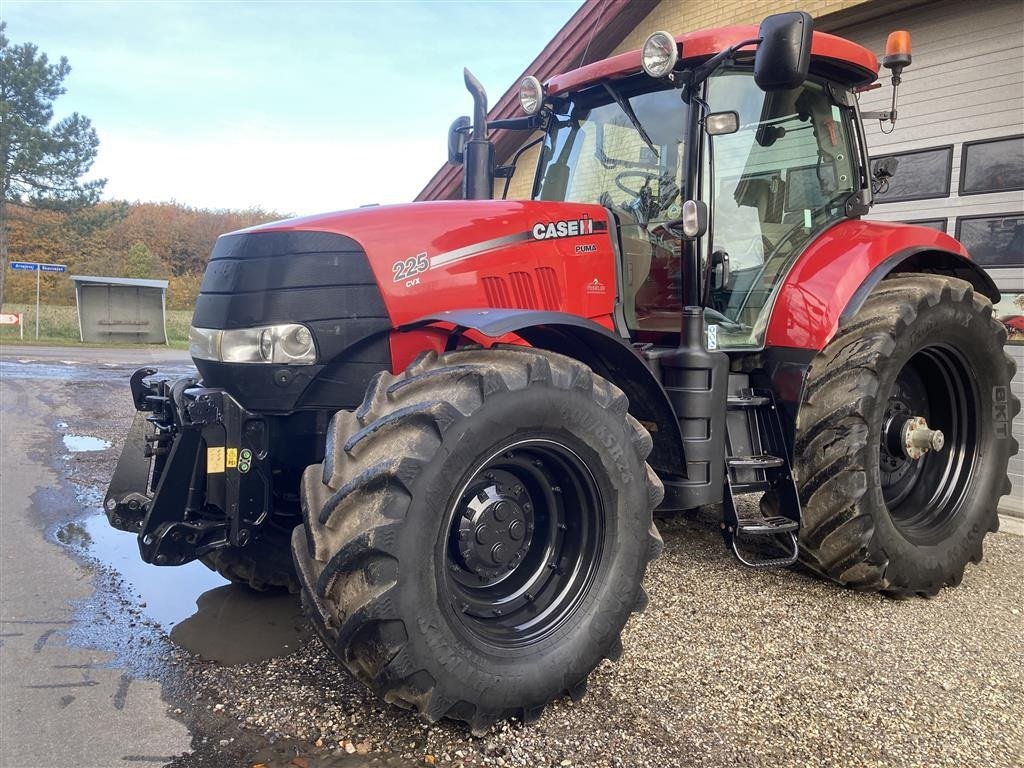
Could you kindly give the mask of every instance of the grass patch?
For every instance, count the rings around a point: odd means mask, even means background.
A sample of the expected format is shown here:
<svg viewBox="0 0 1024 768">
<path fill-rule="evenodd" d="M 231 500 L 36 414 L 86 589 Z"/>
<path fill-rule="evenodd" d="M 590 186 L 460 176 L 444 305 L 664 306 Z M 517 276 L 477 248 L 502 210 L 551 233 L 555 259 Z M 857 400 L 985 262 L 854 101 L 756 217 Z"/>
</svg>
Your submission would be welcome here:
<svg viewBox="0 0 1024 768">
<path fill-rule="evenodd" d="M 6 313 L 21 312 L 24 318 L 24 340 L 20 339 L 19 329 L 14 326 L 0 326 L 0 342 L 7 344 L 37 344 L 71 346 L 96 346 L 98 342 L 80 342 L 77 308 L 73 306 L 41 305 L 39 309 L 39 340 L 35 336 L 36 309 L 35 304 L 4 303 L 2 311 Z M 188 345 L 188 333 L 192 314 L 192 310 L 166 310 L 166 326 L 169 348 L 186 349 Z M 155 346 L 147 344 L 125 343 L 110 343 L 101 346 Z"/>
</svg>

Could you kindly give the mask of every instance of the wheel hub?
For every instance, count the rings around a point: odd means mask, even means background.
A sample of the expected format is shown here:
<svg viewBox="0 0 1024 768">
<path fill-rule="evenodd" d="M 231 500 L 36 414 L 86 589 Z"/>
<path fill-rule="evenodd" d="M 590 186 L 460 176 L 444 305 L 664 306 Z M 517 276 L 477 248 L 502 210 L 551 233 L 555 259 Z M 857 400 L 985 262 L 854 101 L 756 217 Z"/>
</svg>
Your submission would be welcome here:
<svg viewBox="0 0 1024 768">
<path fill-rule="evenodd" d="M 919 459 L 926 453 L 930 451 L 938 451 L 943 448 L 945 441 L 942 431 L 930 429 L 925 417 L 912 417 L 905 422 L 901 431 L 901 447 L 905 456 L 913 461 Z"/>
<path fill-rule="evenodd" d="M 882 464 L 887 471 L 894 472 L 906 461 L 917 461 L 930 451 L 941 451 L 945 444 L 943 431 L 931 429 L 925 417 L 913 415 L 904 403 L 894 399 L 887 410 L 884 432 Z"/>
<path fill-rule="evenodd" d="M 514 484 L 508 486 L 493 484 L 479 491 L 466 505 L 459 523 L 459 552 L 464 565 L 468 570 L 485 579 L 491 579 L 515 569 L 528 551 L 532 532 L 532 506 L 521 487 Z"/>
</svg>

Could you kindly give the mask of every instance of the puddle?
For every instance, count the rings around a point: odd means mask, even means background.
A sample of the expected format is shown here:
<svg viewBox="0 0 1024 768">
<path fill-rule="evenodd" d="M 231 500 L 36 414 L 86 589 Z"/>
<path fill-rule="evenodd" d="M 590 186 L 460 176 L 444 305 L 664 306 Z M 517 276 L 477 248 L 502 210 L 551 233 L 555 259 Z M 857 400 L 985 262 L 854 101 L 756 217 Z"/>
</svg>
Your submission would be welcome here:
<svg viewBox="0 0 1024 768">
<path fill-rule="evenodd" d="M 63 442 L 67 450 L 72 453 L 106 450 L 112 444 L 108 441 L 94 436 L 68 434 L 63 436 Z"/>
<path fill-rule="evenodd" d="M 231 584 L 198 561 L 174 567 L 159 567 L 145 563 L 140 557 L 135 535 L 112 528 L 101 514 L 62 526 L 54 534 L 59 541 L 88 555 L 115 569 L 124 580 L 128 591 L 140 601 L 140 611 L 168 631 L 173 642 L 205 659 L 226 664 L 250 663 L 291 653 L 310 636 L 310 628 L 303 614 L 298 596 L 280 592 L 258 593 L 246 587 Z"/>
<path fill-rule="evenodd" d="M 174 627 L 170 634 L 172 641 L 207 660 L 228 664 L 251 663 L 291 653 L 310 636 L 310 627 L 303 613 L 298 596 L 282 592 L 260 593 L 238 585 L 224 585 L 199 596 L 197 612 Z"/>
<path fill-rule="evenodd" d="M 143 603 L 142 612 L 167 630 L 196 612 L 196 600 L 205 592 L 227 583 L 225 579 L 198 562 L 172 567 L 160 567 L 145 563 L 140 557 L 136 536 L 131 533 L 119 531 L 111 527 L 104 516 L 97 515 L 80 522 L 62 526 L 56 533 L 58 540 L 76 548 L 117 570 L 132 591 Z"/>
<path fill-rule="evenodd" d="M 10 378 L 36 380 L 95 381 L 123 382 L 127 386 L 130 375 L 140 365 L 110 365 L 88 364 L 66 365 L 29 361 L 0 360 L 0 378 Z M 196 376 L 196 371 L 193 366 L 186 364 L 171 364 L 159 369 L 158 378 L 176 379 L 186 376 Z"/>
</svg>

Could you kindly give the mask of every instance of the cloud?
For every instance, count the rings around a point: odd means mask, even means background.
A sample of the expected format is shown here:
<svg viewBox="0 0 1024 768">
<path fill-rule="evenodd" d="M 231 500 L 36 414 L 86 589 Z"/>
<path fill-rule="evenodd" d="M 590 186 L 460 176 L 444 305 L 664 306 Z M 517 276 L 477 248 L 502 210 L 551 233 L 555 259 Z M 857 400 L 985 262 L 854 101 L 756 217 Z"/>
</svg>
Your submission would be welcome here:
<svg viewBox="0 0 1024 768">
<path fill-rule="evenodd" d="M 444 160 L 443 137 L 411 137 L 398 143 L 381 140 L 342 143 L 326 138 L 257 129 L 226 131 L 192 137 L 186 145 L 157 133 L 122 135 L 101 132 L 101 147 L 91 175 L 108 178 L 105 198 L 154 201 L 153 190 L 160 190 L 158 201 L 172 200 L 198 207 L 239 209 L 253 207 L 300 215 L 350 208 L 366 204 L 411 201 Z"/>
</svg>

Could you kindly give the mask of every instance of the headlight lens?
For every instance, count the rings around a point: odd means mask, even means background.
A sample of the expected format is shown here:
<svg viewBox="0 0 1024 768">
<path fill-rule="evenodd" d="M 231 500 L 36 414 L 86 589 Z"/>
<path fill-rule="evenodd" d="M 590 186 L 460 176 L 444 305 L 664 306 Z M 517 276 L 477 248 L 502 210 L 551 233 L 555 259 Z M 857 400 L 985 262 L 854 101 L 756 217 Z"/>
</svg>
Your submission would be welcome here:
<svg viewBox="0 0 1024 768">
<path fill-rule="evenodd" d="M 656 78 L 662 78 L 670 73 L 678 60 L 678 47 L 675 39 L 670 33 L 663 31 L 657 31 L 649 36 L 642 47 L 642 67 L 649 76 Z"/>
<path fill-rule="evenodd" d="M 521 81 L 520 87 L 519 98 L 521 106 L 524 112 L 529 115 L 533 115 L 539 111 L 543 102 L 543 87 L 538 78 L 534 76 L 528 76 Z"/>
<path fill-rule="evenodd" d="M 193 358 L 238 363 L 261 363 L 307 365 L 316 363 L 316 349 L 310 330 L 301 324 L 289 323 L 252 328 L 223 330 L 190 327 L 189 352 Z"/>
</svg>

